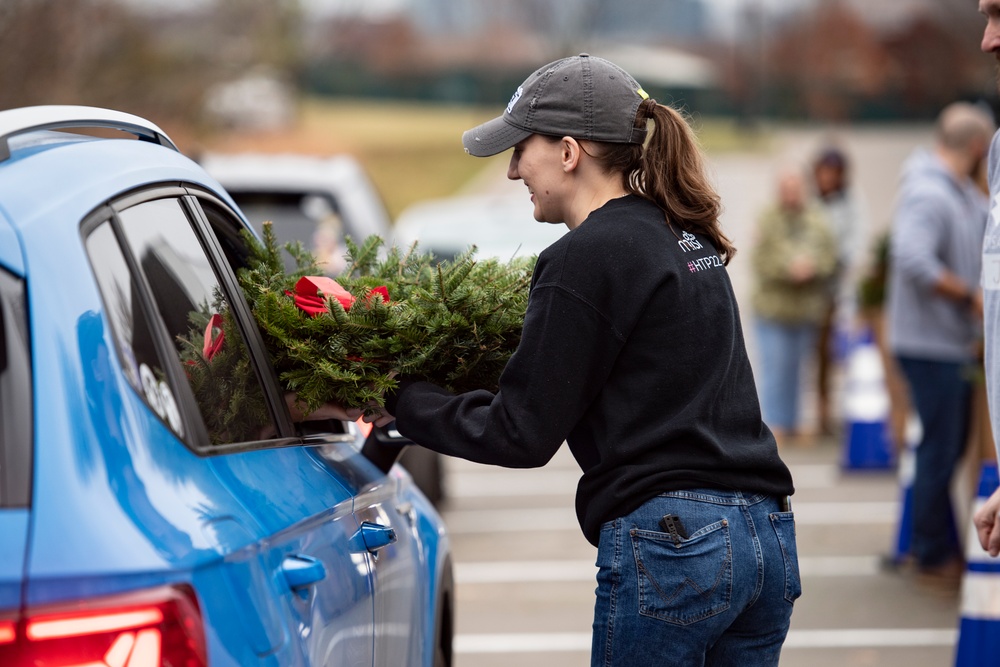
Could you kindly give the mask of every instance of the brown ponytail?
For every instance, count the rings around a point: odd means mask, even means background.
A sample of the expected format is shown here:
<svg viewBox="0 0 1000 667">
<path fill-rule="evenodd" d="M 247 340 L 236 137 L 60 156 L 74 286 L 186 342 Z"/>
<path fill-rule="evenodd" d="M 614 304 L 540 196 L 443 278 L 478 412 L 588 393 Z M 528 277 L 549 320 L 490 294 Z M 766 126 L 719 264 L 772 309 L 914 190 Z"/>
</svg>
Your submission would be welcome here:
<svg viewBox="0 0 1000 667">
<path fill-rule="evenodd" d="M 710 238 L 726 265 L 736 253 L 736 248 L 723 232 L 718 218 L 721 212 L 721 200 L 706 176 L 703 156 L 695 135 L 685 118 L 676 110 L 649 99 L 640 104 L 635 121 L 637 127 L 644 127 L 649 119 L 653 119 L 654 127 L 645 147 L 634 144 L 604 144 L 598 158 L 608 171 L 624 173 L 626 190 L 651 200 L 664 211 L 667 221 L 689 231 L 702 233 Z"/>
</svg>

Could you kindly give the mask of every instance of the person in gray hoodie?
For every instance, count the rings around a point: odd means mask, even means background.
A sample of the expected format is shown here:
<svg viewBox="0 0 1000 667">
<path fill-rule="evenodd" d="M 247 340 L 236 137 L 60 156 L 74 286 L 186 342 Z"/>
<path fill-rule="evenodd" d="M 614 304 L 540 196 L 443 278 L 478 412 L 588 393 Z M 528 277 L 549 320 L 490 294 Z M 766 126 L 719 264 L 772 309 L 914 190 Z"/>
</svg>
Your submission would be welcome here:
<svg viewBox="0 0 1000 667">
<path fill-rule="evenodd" d="M 909 386 L 911 402 L 922 423 L 922 438 L 916 450 L 916 471 L 913 485 L 911 553 L 921 579 L 958 583 L 965 568 L 953 534 L 949 496 L 950 481 L 966 443 L 971 397 L 967 368 L 977 360 L 976 345 L 981 336 L 982 300 L 980 289 L 981 251 L 987 215 L 987 199 L 971 177 L 981 168 L 995 127 L 990 113 L 970 103 L 953 103 L 939 114 L 933 150 L 919 149 L 904 166 L 890 237 L 890 268 L 888 313 L 889 345 Z"/>
</svg>

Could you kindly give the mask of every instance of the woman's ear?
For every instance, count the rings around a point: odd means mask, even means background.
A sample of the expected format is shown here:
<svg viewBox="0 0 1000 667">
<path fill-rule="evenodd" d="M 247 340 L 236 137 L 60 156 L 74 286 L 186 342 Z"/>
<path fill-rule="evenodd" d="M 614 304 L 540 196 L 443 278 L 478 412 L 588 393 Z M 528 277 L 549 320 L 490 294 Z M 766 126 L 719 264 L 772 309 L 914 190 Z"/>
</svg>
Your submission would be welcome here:
<svg viewBox="0 0 1000 667">
<path fill-rule="evenodd" d="M 560 154 L 563 171 L 567 173 L 574 171 L 578 166 L 582 150 L 580 145 L 576 139 L 567 136 L 562 138 L 560 144 Z"/>
</svg>

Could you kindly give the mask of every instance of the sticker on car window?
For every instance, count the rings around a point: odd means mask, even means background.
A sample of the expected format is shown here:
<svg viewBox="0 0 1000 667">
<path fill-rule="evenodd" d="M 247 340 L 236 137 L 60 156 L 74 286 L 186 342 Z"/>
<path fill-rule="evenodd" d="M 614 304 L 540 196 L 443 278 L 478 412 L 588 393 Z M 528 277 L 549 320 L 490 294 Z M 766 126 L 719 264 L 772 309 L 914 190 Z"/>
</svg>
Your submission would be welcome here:
<svg viewBox="0 0 1000 667">
<path fill-rule="evenodd" d="M 167 383 L 157 379 L 148 365 L 142 363 L 139 372 L 146 401 L 159 417 L 168 423 L 173 430 L 179 435 L 183 436 L 180 414 L 171 390 Z"/>
</svg>

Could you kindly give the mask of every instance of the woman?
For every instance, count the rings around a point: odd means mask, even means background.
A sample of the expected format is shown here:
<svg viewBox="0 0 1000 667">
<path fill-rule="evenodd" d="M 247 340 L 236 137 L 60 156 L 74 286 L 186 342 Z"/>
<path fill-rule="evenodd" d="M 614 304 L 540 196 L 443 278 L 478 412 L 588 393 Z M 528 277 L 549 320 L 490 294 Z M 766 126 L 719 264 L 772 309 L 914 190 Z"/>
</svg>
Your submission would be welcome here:
<svg viewBox="0 0 1000 667">
<path fill-rule="evenodd" d="M 733 293 L 724 265 L 735 251 L 718 226 L 719 200 L 706 179 L 692 132 L 676 112 L 651 100 L 630 75 L 607 61 L 584 54 L 545 65 L 518 88 L 504 115 L 464 134 L 466 151 L 484 157 L 514 147 L 507 177 L 527 185 L 538 222 L 566 224 L 570 231 L 540 254 L 535 271 L 520 345 L 501 375 L 499 392 L 474 391 L 456 396 L 418 379 L 402 380 L 379 424 L 394 418 L 401 433 L 440 452 L 479 462 L 514 467 L 543 466 L 566 440 L 583 471 L 575 504 L 583 532 L 598 549 L 599 568 L 592 665 L 776 664 L 799 586 L 792 516 L 786 503 L 793 484 L 769 431 L 762 421 Z M 655 125 L 645 152 L 648 119 Z"/>
</svg>

